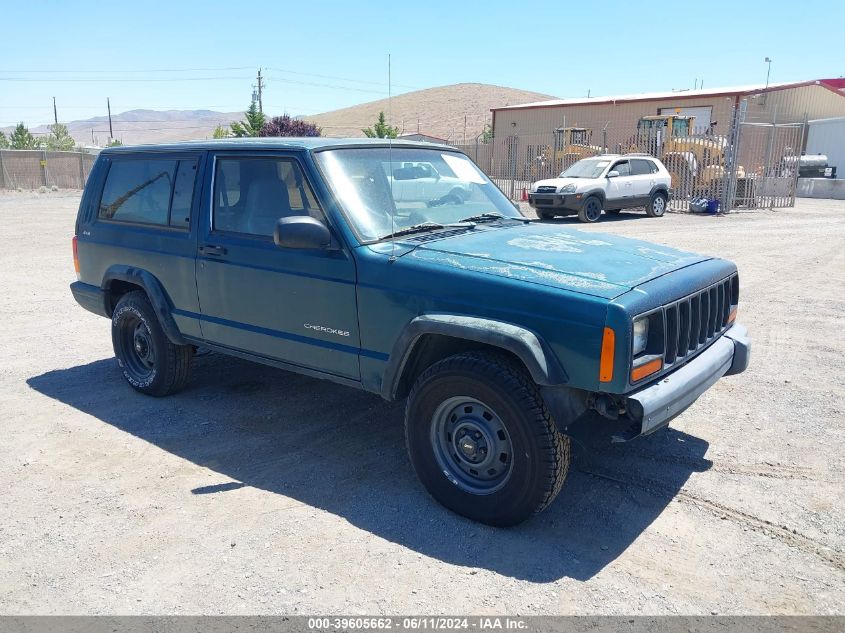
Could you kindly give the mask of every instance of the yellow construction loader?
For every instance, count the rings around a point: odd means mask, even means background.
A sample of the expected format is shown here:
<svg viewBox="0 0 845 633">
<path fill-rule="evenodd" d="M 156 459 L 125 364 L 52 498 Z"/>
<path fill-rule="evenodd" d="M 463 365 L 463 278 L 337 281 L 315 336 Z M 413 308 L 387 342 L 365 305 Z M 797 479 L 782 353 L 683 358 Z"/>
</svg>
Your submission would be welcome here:
<svg viewBox="0 0 845 633">
<path fill-rule="evenodd" d="M 676 196 L 683 197 L 713 193 L 724 177 L 727 140 L 723 137 L 712 134 L 712 125 L 708 124 L 707 129 L 696 133 L 694 116 L 673 114 L 667 115 L 644 116 L 638 121 L 636 134 L 628 150 L 630 152 L 645 152 L 660 158 L 672 176 L 672 185 Z M 740 166 L 738 172 L 740 177 L 745 174 Z"/>
<path fill-rule="evenodd" d="M 605 153 L 604 148 L 591 144 L 592 130 L 587 128 L 574 127 L 555 128 L 554 164 L 558 173 L 566 169 L 579 160 Z"/>
</svg>

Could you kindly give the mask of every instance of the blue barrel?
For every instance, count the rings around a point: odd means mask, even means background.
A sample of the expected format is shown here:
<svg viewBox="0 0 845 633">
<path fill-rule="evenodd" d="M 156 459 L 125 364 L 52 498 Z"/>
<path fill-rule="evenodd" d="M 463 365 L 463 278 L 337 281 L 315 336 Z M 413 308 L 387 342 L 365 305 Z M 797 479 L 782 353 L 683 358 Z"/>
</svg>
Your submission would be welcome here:
<svg viewBox="0 0 845 633">
<path fill-rule="evenodd" d="M 719 213 L 720 207 L 720 201 L 716 199 L 709 199 L 707 205 L 707 214 L 715 214 Z"/>
</svg>

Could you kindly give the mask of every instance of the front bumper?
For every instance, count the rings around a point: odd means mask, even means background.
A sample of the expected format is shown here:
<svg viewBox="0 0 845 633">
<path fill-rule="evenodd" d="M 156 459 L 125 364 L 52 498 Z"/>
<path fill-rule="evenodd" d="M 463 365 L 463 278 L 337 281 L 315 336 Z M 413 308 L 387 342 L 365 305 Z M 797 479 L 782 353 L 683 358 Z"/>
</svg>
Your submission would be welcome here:
<svg viewBox="0 0 845 633">
<path fill-rule="evenodd" d="M 529 193 L 528 197 L 529 205 L 533 208 L 537 209 L 552 210 L 556 212 L 561 212 L 566 211 L 577 212 L 581 207 L 583 203 L 583 194 L 537 193 Z"/>
<path fill-rule="evenodd" d="M 735 324 L 704 351 L 677 370 L 627 396 L 628 417 L 640 428 L 632 436 L 649 434 L 669 424 L 671 420 L 689 407 L 702 394 L 723 376 L 740 373 L 747 368 L 750 357 L 751 342 L 745 327 L 739 324 Z"/>
</svg>

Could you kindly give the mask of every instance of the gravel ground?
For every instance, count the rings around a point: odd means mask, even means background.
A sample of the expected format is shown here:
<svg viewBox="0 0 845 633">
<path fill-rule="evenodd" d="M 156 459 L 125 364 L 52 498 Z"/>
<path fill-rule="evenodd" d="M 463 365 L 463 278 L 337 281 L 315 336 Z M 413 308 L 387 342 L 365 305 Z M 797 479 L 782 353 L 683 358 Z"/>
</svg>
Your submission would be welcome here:
<svg viewBox="0 0 845 633">
<path fill-rule="evenodd" d="M 566 219 L 559 224 L 628 235 L 736 260 L 742 275 L 740 318 L 755 339 L 748 372 L 721 381 L 666 430 L 620 447 L 585 440 L 574 443 L 574 462 L 562 494 L 548 511 L 517 528 L 499 531 L 454 516 L 430 499 L 414 478 L 403 448 L 402 406 L 362 392 L 217 355 L 198 357 L 191 386 L 167 400 L 139 396 L 124 384 L 112 356 L 109 322 L 76 306 L 66 286 L 73 279 L 70 239 L 79 194 L 60 193 L 11 193 L 0 195 L 0 316 L 0 488 L 0 613 L 151 614 L 359 613 L 668 614 L 845 614 L 845 424 L 845 202 L 800 200 L 795 209 L 705 217 L 671 215 L 655 220 L 633 213 L 586 228 Z"/>
</svg>

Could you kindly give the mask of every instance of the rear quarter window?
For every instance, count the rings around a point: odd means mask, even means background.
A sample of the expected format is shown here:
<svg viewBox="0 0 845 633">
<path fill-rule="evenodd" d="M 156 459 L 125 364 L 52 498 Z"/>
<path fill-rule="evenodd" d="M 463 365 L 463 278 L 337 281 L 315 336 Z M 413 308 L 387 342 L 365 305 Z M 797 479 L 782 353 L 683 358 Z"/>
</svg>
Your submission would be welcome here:
<svg viewBox="0 0 845 633">
<path fill-rule="evenodd" d="M 190 221 L 190 210 L 192 205 L 197 166 L 197 160 L 115 158 L 111 161 L 101 198 L 98 215 L 100 219 L 131 223 L 188 228 Z"/>
</svg>

